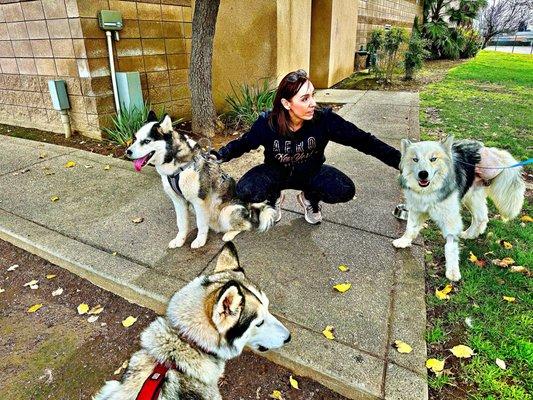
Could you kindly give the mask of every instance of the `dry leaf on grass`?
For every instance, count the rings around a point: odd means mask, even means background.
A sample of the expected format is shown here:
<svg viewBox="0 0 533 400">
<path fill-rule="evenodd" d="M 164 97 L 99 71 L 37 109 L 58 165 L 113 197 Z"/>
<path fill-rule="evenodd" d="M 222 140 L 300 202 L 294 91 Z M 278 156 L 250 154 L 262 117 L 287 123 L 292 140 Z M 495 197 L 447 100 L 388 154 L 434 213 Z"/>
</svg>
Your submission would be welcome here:
<svg viewBox="0 0 533 400">
<path fill-rule="evenodd" d="M 512 249 L 513 247 L 513 245 L 509 242 L 504 240 L 500 240 L 500 245 L 506 249 Z"/>
<path fill-rule="evenodd" d="M 456 346 L 449 350 L 457 357 L 460 358 L 469 358 L 474 354 L 473 350 L 469 347 L 464 345 L 458 345 Z"/>
<path fill-rule="evenodd" d="M 93 307 L 87 312 L 90 315 L 96 315 L 101 313 L 104 309 L 102 306 L 98 305 Z"/>
<path fill-rule="evenodd" d="M 470 251 L 468 259 L 470 259 L 468 260 L 474 263 L 478 260 L 477 256 L 476 256 Z"/>
<path fill-rule="evenodd" d="M 28 282 L 23 285 L 23 286 L 27 287 L 25 286 L 35 286 L 38 282 L 38 280 L 33 280 L 29 282 Z"/>
<path fill-rule="evenodd" d="M 58 288 L 58 289 L 52 292 L 52 296 L 55 296 L 53 297 L 61 295 L 63 293 L 63 289 L 62 288 Z"/>
<path fill-rule="evenodd" d="M 351 284 L 349 283 L 342 283 L 335 285 L 332 287 L 338 291 L 338 292 L 343 293 L 347 291 L 351 288 Z"/>
<path fill-rule="evenodd" d="M 82 315 L 87 313 L 87 312 L 89 309 L 89 305 L 85 303 L 81 303 L 77 308 L 78 314 Z"/>
<path fill-rule="evenodd" d="M 453 286 L 451 284 L 447 284 L 442 290 L 435 289 L 435 294 L 438 299 L 443 300 L 448 299 L 450 298 L 449 293 L 453 290 Z"/>
<path fill-rule="evenodd" d="M 290 375 L 289 379 L 290 385 L 294 388 L 299 390 L 300 388 L 299 389 L 299 384 L 297 380 L 292 377 L 292 375 Z"/>
<path fill-rule="evenodd" d="M 525 223 L 528 223 L 533 222 L 533 218 L 531 216 L 527 215 L 522 215 L 524 216 L 521 216 L 520 220 Z"/>
<path fill-rule="evenodd" d="M 515 302 L 516 300 L 516 298 L 515 297 L 507 296 L 502 296 L 502 298 L 508 302 Z"/>
<path fill-rule="evenodd" d="M 6 270 L 9 271 L 13 271 L 18 268 L 19 268 L 19 265 L 17 264 L 15 264 L 11 266 Z"/>
<path fill-rule="evenodd" d="M 34 305 L 29 308 L 28 308 L 27 312 L 29 313 L 33 313 L 40 309 L 43 305 L 44 304 L 36 304 Z"/>
<path fill-rule="evenodd" d="M 499 367 L 503 370 L 506 370 L 506 363 L 502 360 L 498 358 L 495 361 L 495 362 L 498 366 Z"/>
<path fill-rule="evenodd" d="M 441 360 L 443 361 L 433 358 L 426 360 L 426 367 L 432 371 L 436 374 L 442 372 L 444 368 L 445 360 Z"/>
<path fill-rule="evenodd" d="M 47 276 L 46 274 L 46 279 L 49 279 L 50 280 L 56 277 L 56 275 L 52 274 L 48 274 Z"/>
<path fill-rule="evenodd" d="M 129 327 L 133 325 L 137 320 L 138 319 L 132 316 L 128 316 L 125 320 L 122 321 L 122 325 L 125 327 Z"/>
<path fill-rule="evenodd" d="M 124 361 L 122 365 L 116 370 L 115 370 L 113 374 L 116 375 L 120 374 L 121 371 L 126 369 L 128 366 L 129 361 L 127 360 L 125 361 Z"/>
<path fill-rule="evenodd" d="M 412 347 L 406 343 L 400 340 L 395 340 L 395 347 L 396 347 L 398 352 L 401 353 L 407 353 L 405 354 L 412 352 Z"/>
<path fill-rule="evenodd" d="M 333 333 L 334 327 L 332 326 L 326 326 L 326 327 L 322 332 L 325 337 L 330 340 L 334 340 L 335 338 L 334 334 Z"/>
<path fill-rule="evenodd" d="M 6 292 L 5 291 L 5 289 L 1 288 L 0 289 L 0 293 Z"/>
<path fill-rule="evenodd" d="M 87 320 L 89 323 L 93 323 L 98 320 L 99 316 L 97 315 L 91 315 Z"/>
</svg>

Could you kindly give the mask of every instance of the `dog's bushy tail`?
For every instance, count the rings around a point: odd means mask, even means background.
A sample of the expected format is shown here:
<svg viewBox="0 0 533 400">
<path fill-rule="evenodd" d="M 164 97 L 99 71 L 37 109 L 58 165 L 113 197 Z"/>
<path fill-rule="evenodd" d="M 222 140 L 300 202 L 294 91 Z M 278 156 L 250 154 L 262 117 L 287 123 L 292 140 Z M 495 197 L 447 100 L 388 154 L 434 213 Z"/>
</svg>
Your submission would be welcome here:
<svg viewBox="0 0 533 400">
<path fill-rule="evenodd" d="M 258 225 L 257 230 L 260 232 L 265 232 L 269 230 L 275 223 L 276 214 L 276 210 L 271 206 L 265 202 L 255 203 L 250 204 L 250 208 L 257 210 L 258 214 Z"/>
<path fill-rule="evenodd" d="M 521 210 L 524 200 L 525 188 L 525 184 L 521 174 L 523 169 L 517 167 L 504 169 L 495 177 L 487 188 L 487 194 L 491 199 L 499 211 L 504 221 L 517 217 Z M 499 149 L 491 148 L 490 150 L 499 158 L 502 165 L 512 165 L 518 163 L 511 154 L 506 151 Z"/>
<path fill-rule="evenodd" d="M 121 383 L 117 381 L 113 380 L 111 381 L 107 381 L 103 388 L 96 394 L 96 395 L 92 397 L 92 400 L 105 400 L 111 398 L 111 396 L 115 394 L 119 391 L 121 387 Z"/>
</svg>

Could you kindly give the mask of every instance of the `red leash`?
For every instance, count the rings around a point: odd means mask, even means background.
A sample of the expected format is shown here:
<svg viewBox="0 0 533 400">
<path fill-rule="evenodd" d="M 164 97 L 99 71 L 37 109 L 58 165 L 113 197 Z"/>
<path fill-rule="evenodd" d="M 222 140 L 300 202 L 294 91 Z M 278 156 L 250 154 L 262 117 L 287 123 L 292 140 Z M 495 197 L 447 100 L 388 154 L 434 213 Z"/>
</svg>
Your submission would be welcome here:
<svg viewBox="0 0 533 400">
<path fill-rule="evenodd" d="M 139 393 L 136 398 L 136 400 L 157 400 L 161 391 L 164 381 L 166 375 L 169 369 L 178 369 L 174 363 L 169 366 L 168 368 L 167 364 L 163 364 L 157 363 L 153 371 L 144 383 Z"/>
</svg>

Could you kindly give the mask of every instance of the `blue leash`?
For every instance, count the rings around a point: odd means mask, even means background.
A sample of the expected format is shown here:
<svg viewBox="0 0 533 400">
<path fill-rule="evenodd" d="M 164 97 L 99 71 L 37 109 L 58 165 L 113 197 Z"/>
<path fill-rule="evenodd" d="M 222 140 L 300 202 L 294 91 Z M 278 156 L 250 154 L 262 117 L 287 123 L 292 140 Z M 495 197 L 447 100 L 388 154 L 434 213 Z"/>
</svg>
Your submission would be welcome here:
<svg viewBox="0 0 533 400">
<path fill-rule="evenodd" d="M 474 166 L 477 168 L 484 169 L 506 169 L 518 167 L 526 165 L 533 163 L 533 158 L 528 158 L 530 159 L 525 160 L 509 166 L 501 167 L 485 167 L 477 166 L 477 164 L 472 164 L 460 161 L 456 161 L 467 165 Z"/>
</svg>

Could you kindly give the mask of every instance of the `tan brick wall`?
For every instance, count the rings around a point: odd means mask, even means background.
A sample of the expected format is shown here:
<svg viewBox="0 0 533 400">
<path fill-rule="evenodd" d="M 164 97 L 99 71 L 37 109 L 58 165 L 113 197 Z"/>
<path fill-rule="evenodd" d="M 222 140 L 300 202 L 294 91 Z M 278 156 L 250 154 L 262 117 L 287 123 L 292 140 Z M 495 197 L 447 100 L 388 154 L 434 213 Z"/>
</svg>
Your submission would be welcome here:
<svg viewBox="0 0 533 400">
<path fill-rule="evenodd" d="M 119 42 L 114 42 L 115 67 L 117 71 L 140 71 L 144 99 L 157 109 L 163 108 L 174 117 L 190 117 L 190 97 L 187 82 L 187 72 L 190 55 L 192 15 L 189 0 L 43 0 L 21 1 L 0 0 L 0 122 L 33 127 L 62 133 L 58 112 L 52 108 L 47 82 L 51 79 L 66 79 L 71 107 L 70 112 L 73 129 L 89 136 L 100 137 L 101 128 L 110 124 L 110 117 L 115 114 L 105 34 L 98 26 L 97 12 L 102 9 L 114 9 L 122 12 L 124 23 Z"/>
<path fill-rule="evenodd" d="M 357 50 L 363 44 L 366 49 L 366 44 L 372 30 L 376 28 L 382 28 L 387 24 L 392 26 L 403 27 L 410 31 L 412 26 L 415 15 L 419 15 L 420 23 L 422 19 L 422 0 L 359 0 L 359 7 L 357 23 L 357 41 Z"/>
</svg>

